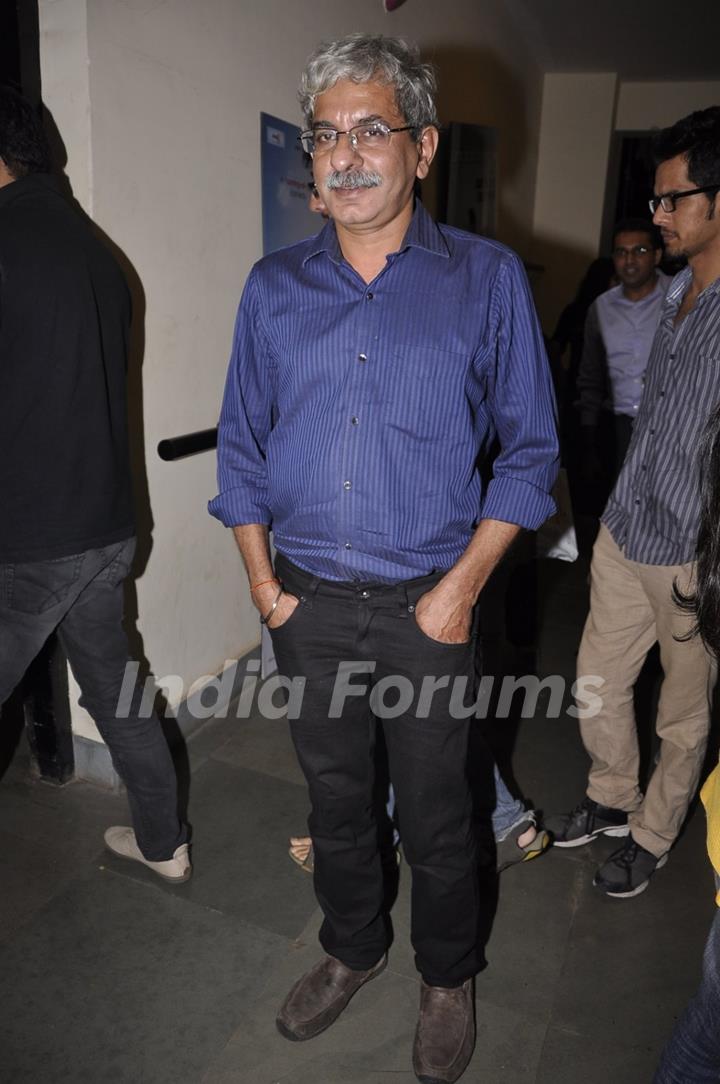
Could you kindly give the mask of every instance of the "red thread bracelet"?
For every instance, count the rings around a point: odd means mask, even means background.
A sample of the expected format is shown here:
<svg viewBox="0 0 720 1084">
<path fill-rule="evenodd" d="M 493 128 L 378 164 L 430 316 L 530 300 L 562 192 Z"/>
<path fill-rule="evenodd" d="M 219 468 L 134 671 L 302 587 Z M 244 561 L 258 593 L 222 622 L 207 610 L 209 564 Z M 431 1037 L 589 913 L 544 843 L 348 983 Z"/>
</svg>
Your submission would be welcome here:
<svg viewBox="0 0 720 1084">
<path fill-rule="evenodd" d="M 273 578 L 266 580 L 254 585 L 250 589 L 252 593 L 261 587 L 270 583 L 278 583 L 278 578 L 274 577 Z"/>
</svg>

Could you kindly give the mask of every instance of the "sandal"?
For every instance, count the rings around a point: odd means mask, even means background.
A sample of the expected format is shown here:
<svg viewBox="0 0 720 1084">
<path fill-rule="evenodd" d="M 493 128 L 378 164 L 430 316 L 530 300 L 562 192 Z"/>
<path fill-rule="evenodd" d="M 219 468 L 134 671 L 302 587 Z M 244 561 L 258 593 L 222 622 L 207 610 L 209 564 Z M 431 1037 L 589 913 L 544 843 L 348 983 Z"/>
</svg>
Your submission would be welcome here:
<svg viewBox="0 0 720 1084">
<path fill-rule="evenodd" d="M 307 851 L 302 858 L 297 852 L 297 843 L 293 844 L 292 841 L 288 853 L 293 862 L 306 872 L 310 873 L 314 873 L 314 854 L 312 842 L 310 842 Z M 299 843 L 302 837 L 296 837 Z"/>
<path fill-rule="evenodd" d="M 531 860 L 541 855 L 550 846 L 550 838 L 548 832 L 537 825 L 534 811 L 530 811 L 525 819 L 513 829 L 506 839 L 496 842 L 497 864 L 497 872 L 499 873 L 513 865 Z M 536 827 L 536 834 L 532 841 L 521 847 L 516 841 L 532 827 Z"/>
</svg>

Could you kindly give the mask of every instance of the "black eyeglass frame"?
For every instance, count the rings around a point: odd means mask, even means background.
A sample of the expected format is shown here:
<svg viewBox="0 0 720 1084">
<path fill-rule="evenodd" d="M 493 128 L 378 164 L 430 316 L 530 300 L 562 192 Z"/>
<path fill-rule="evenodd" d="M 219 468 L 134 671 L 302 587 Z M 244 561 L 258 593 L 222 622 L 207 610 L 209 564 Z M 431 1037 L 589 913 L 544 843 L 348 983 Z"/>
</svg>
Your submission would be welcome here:
<svg viewBox="0 0 720 1084">
<path fill-rule="evenodd" d="M 310 150 L 306 144 L 306 141 L 313 144 L 317 133 L 334 131 L 336 136 L 333 146 L 337 145 L 337 139 L 344 134 L 348 135 L 352 147 L 356 151 L 358 144 L 358 136 L 354 133 L 359 129 L 375 126 L 380 127 L 387 135 L 398 132 L 415 130 L 416 126 L 391 127 L 381 121 L 370 121 L 353 126 L 350 130 L 340 130 L 327 126 L 320 125 L 316 128 L 301 132 L 298 138 L 305 153 L 312 155 L 315 153 L 315 149 Z"/>
<path fill-rule="evenodd" d="M 677 200 L 698 194 L 712 192 L 717 193 L 720 189 L 720 181 L 718 183 L 685 191 L 672 191 L 650 198 L 648 202 L 652 214 L 654 215 L 660 206 L 666 214 L 675 213 Z M 669 200 L 672 205 L 669 209 L 663 205 L 665 200 Z"/>
</svg>

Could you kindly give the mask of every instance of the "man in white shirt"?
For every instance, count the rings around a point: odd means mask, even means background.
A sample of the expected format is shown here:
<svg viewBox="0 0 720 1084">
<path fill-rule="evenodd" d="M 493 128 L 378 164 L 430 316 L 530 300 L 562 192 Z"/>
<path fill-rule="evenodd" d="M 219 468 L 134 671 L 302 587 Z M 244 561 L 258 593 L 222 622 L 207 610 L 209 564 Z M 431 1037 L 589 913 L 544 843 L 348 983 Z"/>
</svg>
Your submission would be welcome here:
<svg viewBox="0 0 720 1084">
<path fill-rule="evenodd" d="M 609 474 L 607 459 L 614 455 L 612 479 L 616 477 L 624 459 L 642 394 L 645 370 L 661 309 L 670 281 L 658 268 L 662 253 L 652 222 L 641 219 L 624 219 L 614 229 L 612 256 L 619 284 L 599 296 L 589 309 L 586 321 L 583 352 L 578 375 L 578 384 L 586 466 L 590 475 Z M 604 421 L 612 414 L 612 436 L 607 449 L 603 441 Z"/>
</svg>

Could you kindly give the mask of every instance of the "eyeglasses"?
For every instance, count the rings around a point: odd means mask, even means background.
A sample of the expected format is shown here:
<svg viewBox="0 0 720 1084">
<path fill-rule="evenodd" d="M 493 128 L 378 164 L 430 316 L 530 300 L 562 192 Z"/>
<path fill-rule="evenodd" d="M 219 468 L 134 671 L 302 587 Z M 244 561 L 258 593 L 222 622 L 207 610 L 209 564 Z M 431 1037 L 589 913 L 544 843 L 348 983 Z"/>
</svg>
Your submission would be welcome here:
<svg viewBox="0 0 720 1084">
<path fill-rule="evenodd" d="M 616 259 L 626 258 L 632 256 L 643 256 L 654 250 L 650 246 L 646 245 L 637 245 L 629 247 L 624 247 L 620 246 L 613 249 L 612 256 Z"/>
<path fill-rule="evenodd" d="M 353 128 L 344 131 L 322 126 L 302 132 L 299 137 L 304 151 L 308 154 L 313 155 L 328 153 L 335 148 L 341 135 L 347 135 L 353 150 L 381 150 L 389 144 L 391 134 L 396 132 L 413 131 L 413 126 L 391 127 L 379 120 L 351 127 Z"/>
<path fill-rule="evenodd" d="M 720 191 L 720 183 L 684 191 L 674 192 L 670 192 L 654 197 L 649 200 L 649 206 L 653 216 L 657 211 L 659 207 L 666 213 L 673 213 L 676 209 L 676 204 L 678 200 L 701 193 L 716 192 Z"/>
</svg>

